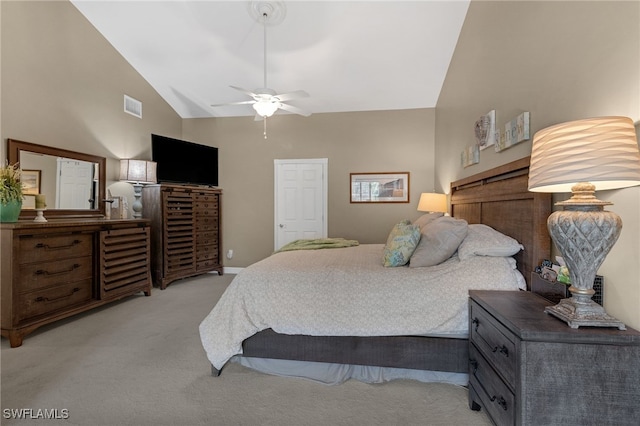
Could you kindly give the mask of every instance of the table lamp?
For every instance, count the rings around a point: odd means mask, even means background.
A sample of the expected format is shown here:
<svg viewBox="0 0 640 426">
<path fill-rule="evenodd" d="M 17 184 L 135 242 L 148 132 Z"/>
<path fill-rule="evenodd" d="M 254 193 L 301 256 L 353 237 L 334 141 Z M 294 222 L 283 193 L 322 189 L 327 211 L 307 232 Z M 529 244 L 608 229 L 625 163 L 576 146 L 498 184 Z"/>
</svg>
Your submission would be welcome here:
<svg viewBox="0 0 640 426">
<path fill-rule="evenodd" d="M 569 270 L 571 297 L 562 300 L 556 305 L 545 308 L 546 312 L 564 321 L 573 329 L 581 326 L 626 328 L 624 324 L 606 313 L 603 307 L 592 301 L 594 279 L 598 269 L 617 240 L 621 232 L 622 222 L 617 214 L 603 209 L 613 203 L 597 200 L 594 191 L 622 188 L 640 185 L 640 156 L 633 121 L 626 117 L 599 117 L 568 122 L 552 126 L 539 131 L 534 135 L 530 165 L 528 189 L 535 192 L 572 192 L 572 198 L 555 204 L 564 210 L 552 212 L 547 222 L 550 235 L 563 257 Z"/>
<path fill-rule="evenodd" d="M 125 159 L 120 160 L 120 180 L 132 183 L 134 190 L 134 202 L 132 206 L 134 218 L 141 218 L 143 205 L 141 201 L 142 189 L 143 184 L 157 183 L 156 172 L 156 168 L 157 164 L 155 162 L 143 160 Z"/>
<path fill-rule="evenodd" d="M 419 201 L 417 210 L 424 212 L 440 212 L 447 213 L 447 198 L 446 194 L 430 193 L 422 193 Z"/>
</svg>

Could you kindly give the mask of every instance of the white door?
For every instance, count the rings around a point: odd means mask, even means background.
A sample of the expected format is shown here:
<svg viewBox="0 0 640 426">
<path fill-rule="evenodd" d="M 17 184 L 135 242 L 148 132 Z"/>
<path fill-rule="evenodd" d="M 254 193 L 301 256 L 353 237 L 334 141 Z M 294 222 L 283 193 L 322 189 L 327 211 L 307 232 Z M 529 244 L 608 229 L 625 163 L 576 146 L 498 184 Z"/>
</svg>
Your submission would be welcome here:
<svg viewBox="0 0 640 426">
<path fill-rule="evenodd" d="M 93 174 L 94 168 L 92 163 L 64 158 L 58 158 L 57 188 L 56 209 L 88 209 L 92 208 L 93 188 Z"/>
<path fill-rule="evenodd" d="M 274 160 L 275 172 L 275 250 L 296 239 L 310 239 L 327 237 L 327 163 L 328 159 L 302 159 L 300 160 Z"/>
</svg>

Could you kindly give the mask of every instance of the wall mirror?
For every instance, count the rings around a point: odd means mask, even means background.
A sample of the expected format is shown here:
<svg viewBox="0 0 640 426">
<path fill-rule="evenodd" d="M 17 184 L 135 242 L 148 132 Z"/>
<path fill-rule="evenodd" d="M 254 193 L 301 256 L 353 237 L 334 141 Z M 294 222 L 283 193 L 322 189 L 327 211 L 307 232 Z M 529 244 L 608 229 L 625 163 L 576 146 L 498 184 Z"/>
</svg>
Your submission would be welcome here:
<svg viewBox="0 0 640 426">
<path fill-rule="evenodd" d="M 47 206 L 46 217 L 102 217 L 104 213 L 104 201 L 106 193 L 106 158 L 47 146 L 15 140 L 8 138 L 8 159 L 10 164 L 19 163 L 19 167 L 23 170 L 23 179 L 27 189 L 24 194 L 23 206 L 20 216 L 21 220 L 35 217 L 35 194 L 41 194 L 45 196 Z"/>
</svg>

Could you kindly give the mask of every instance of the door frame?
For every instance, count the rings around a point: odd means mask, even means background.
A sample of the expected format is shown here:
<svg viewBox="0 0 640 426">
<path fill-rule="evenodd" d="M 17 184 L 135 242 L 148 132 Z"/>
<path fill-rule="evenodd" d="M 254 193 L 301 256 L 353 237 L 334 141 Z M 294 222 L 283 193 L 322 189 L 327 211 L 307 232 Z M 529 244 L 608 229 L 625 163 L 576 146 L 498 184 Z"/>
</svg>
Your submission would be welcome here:
<svg viewBox="0 0 640 426">
<path fill-rule="evenodd" d="M 278 197 L 279 193 L 278 170 L 278 166 L 284 164 L 321 164 L 322 166 L 322 221 L 322 235 L 327 237 L 328 231 L 328 158 L 313 158 L 311 159 L 274 159 L 274 250 L 277 250 L 278 246 Z"/>
</svg>

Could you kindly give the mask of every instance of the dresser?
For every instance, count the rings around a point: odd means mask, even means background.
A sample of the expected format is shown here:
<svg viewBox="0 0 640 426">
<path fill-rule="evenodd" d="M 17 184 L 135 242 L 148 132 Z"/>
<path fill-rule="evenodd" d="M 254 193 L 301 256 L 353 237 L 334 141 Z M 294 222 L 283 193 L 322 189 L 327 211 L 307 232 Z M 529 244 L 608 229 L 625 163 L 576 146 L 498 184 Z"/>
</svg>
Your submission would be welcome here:
<svg viewBox="0 0 640 426">
<path fill-rule="evenodd" d="M 149 297 L 151 291 L 150 258 L 150 229 L 148 220 L 52 219 L 45 223 L 37 223 L 30 220 L 0 224 L 1 234 L 0 243 L 1 255 L 1 319 L 2 335 L 10 340 L 11 347 L 20 346 L 25 336 L 44 325 L 140 292 Z"/>
<path fill-rule="evenodd" d="M 152 227 L 151 245 L 152 255 L 151 260 L 153 280 L 156 286 L 165 289 L 172 281 L 213 271 L 223 275 L 221 231 L 221 197 L 222 193 L 220 189 L 186 185 L 156 184 L 143 187 L 143 216 L 151 221 Z"/>
<path fill-rule="evenodd" d="M 550 305 L 549 301 L 531 292 L 515 291 L 470 291 L 469 319 L 470 323 L 469 404 L 472 410 L 484 409 L 494 424 L 502 425 L 636 425 L 640 415 L 640 332 L 627 327 L 624 331 L 613 328 L 598 328 L 584 327 L 573 329 L 563 322 L 544 313 L 544 308 Z"/>
</svg>

